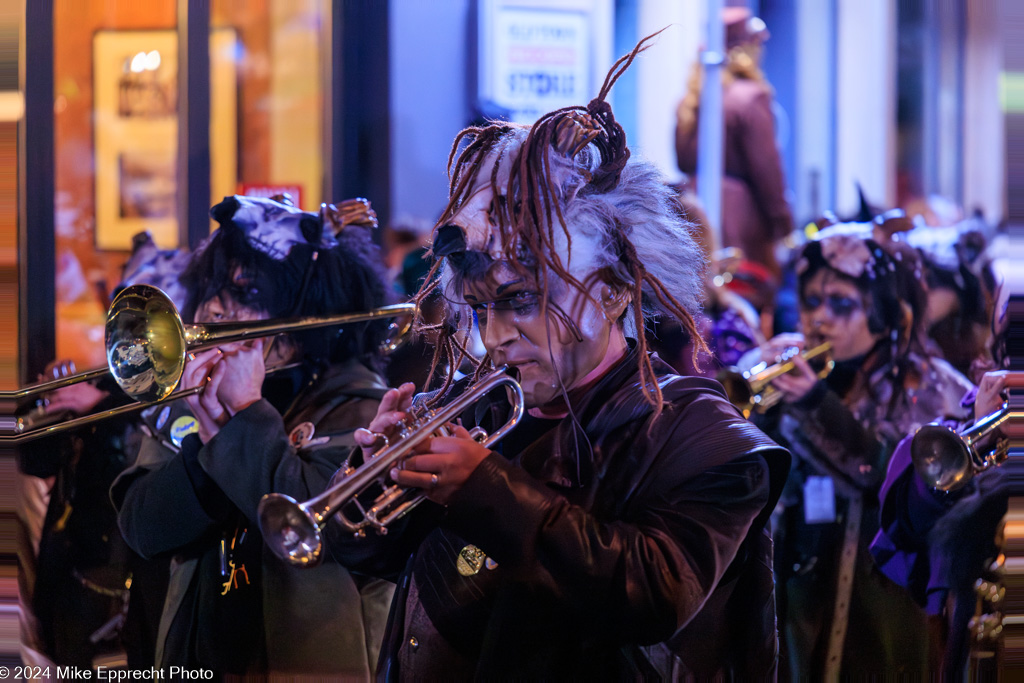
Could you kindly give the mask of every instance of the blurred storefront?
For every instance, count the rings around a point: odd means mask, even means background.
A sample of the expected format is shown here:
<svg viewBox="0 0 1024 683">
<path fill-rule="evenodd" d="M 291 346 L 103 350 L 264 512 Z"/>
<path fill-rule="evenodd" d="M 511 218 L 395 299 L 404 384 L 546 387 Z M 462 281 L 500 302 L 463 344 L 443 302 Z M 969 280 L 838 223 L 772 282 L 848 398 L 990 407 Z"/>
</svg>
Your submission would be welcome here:
<svg viewBox="0 0 1024 683">
<path fill-rule="evenodd" d="M 160 251 L 193 247 L 211 231 L 208 208 L 226 195 L 289 193 L 301 208 L 316 210 L 321 202 L 355 194 L 369 196 L 377 212 L 386 211 L 386 174 L 334 174 L 331 169 L 356 167 L 344 159 L 375 152 L 377 136 L 363 124 L 370 107 L 386 108 L 387 78 L 380 78 L 374 92 L 359 98 L 360 82 L 387 63 L 386 48 L 356 62 L 345 53 L 371 40 L 386 47 L 387 3 L 332 3 L 327 0 L 156 0 L 142 4 L 109 0 L 50 0 L 25 5 L 24 92 L 26 112 L 22 134 L 22 233 L 17 241 L 16 208 L 0 214 L 0 286 L 21 274 L 16 296 L 0 298 L 4 305 L 20 303 L 19 330 L 0 341 L 0 383 L 28 382 L 53 358 L 74 360 L 79 369 L 104 365 L 103 332 L 105 313 L 137 236 L 148 231 Z M 14 154 L 17 122 L 0 122 L 0 149 Z"/>
<path fill-rule="evenodd" d="M 55 174 L 54 214 L 56 357 L 73 359 L 81 368 L 105 364 L 102 341 L 104 317 L 113 289 L 117 286 L 135 235 L 148 230 L 160 249 L 188 248 L 190 240 L 201 236 L 203 225 L 187 225 L 179 193 L 188 190 L 180 176 L 178 89 L 186 84 L 179 55 L 178 4 L 175 0 L 157 0 L 148 3 L 56 2 L 53 12 Z M 313 0 L 305 2 L 212 0 L 209 8 L 208 75 L 209 177 L 205 197 L 190 193 L 189 200 L 208 206 L 245 185 L 256 187 L 287 186 L 304 205 L 317 206 L 322 196 L 323 44 L 323 3 Z"/>
</svg>

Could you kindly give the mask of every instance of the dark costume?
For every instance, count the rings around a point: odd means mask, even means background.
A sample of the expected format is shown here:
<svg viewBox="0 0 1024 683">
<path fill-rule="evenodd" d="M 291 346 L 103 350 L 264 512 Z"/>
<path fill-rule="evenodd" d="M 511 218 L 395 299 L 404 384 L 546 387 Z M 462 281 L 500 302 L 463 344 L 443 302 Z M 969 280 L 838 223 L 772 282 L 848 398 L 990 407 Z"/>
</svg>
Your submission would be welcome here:
<svg viewBox="0 0 1024 683">
<path fill-rule="evenodd" d="M 359 579 L 335 564 L 302 570 L 281 563 L 265 548 L 257 525 L 256 508 L 263 494 L 278 490 L 301 500 L 319 492 L 351 452 L 351 431 L 372 419 L 385 388 L 378 375 L 355 360 L 332 367 L 304 387 L 288 407 L 275 408 L 266 398 L 238 413 L 204 446 L 194 434 L 185 438 L 179 453 L 156 439 L 146 439 L 136 465 L 117 480 L 111 492 L 119 513 L 118 521 L 128 543 L 143 555 L 171 557 L 171 584 L 161 626 L 157 665 L 201 666 L 232 673 L 303 672 L 366 677 L 373 667 L 392 587 L 384 582 Z M 315 425 L 314 439 L 296 450 L 289 442 L 289 431 L 305 421 Z M 275 393 L 272 386 L 286 380 L 273 379 L 264 384 L 264 396 L 296 396 L 294 387 Z"/>
<path fill-rule="evenodd" d="M 958 412 L 960 396 L 969 383 L 946 362 L 909 354 L 910 377 L 900 390 L 894 380 L 892 363 L 884 363 L 868 377 L 863 374 L 864 357 L 839 362 L 828 377 L 818 383 L 808 396 L 757 419 L 768 432 L 792 450 L 796 460 L 778 511 L 776 568 L 780 591 L 780 618 L 785 646 L 784 665 L 794 676 L 862 675 L 907 672 L 917 674 L 927 670 L 927 629 L 924 616 L 901 590 L 880 573 L 867 550 L 878 528 L 877 492 L 891 454 L 902 435 L 940 414 Z"/>
<path fill-rule="evenodd" d="M 768 85 L 754 80 L 736 78 L 724 88 L 723 103 L 725 149 L 723 161 L 721 233 L 723 246 L 740 247 L 747 258 L 765 265 L 773 274 L 778 275 L 779 268 L 774 255 L 774 243 L 789 234 L 793 227 L 793 218 L 785 196 L 785 180 L 774 134 L 774 117 L 771 109 L 772 95 Z M 690 174 L 696 174 L 698 127 L 694 126 L 689 131 L 677 127 L 676 138 L 677 163 L 681 171 Z"/>
<path fill-rule="evenodd" d="M 878 497 L 881 507 L 881 527 L 869 548 L 882 572 L 898 584 L 906 588 L 917 603 L 943 627 L 945 646 L 942 668 L 950 678 L 965 676 L 969 643 L 968 624 L 978 605 L 975 583 L 999 551 L 996 545 L 997 528 L 1006 511 L 1010 490 L 1009 472 L 1001 467 L 981 472 L 962 489 L 949 493 L 933 490 L 917 475 L 911 459 L 912 434 L 901 441 L 894 454 Z M 972 406 L 977 392 L 970 391 L 964 399 L 964 407 Z M 946 426 L 960 430 L 971 425 L 945 420 Z"/>
<path fill-rule="evenodd" d="M 771 574 L 771 542 L 765 527 L 788 468 L 789 455 L 739 416 L 714 381 L 674 376 L 665 363 L 653 361 L 667 404 L 658 419 L 639 391 L 636 347 L 574 404 L 581 431 L 571 417 L 559 420 L 526 419 L 472 474 L 443 510 L 432 503 L 410 515 L 407 526 L 383 537 L 353 540 L 338 532 L 331 540 L 332 552 L 345 565 L 373 572 L 399 571 L 413 551 L 400 583 L 378 672 L 391 679 L 550 678 L 606 679 L 686 672 L 702 677 L 724 672 L 748 681 L 774 671 L 777 647 Z"/>
<path fill-rule="evenodd" d="M 117 662 L 127 655 L 129 664 L 140 668 L 153 665 L 153 650 L 138 619 L 126 630 L 129 600 L 139 607 L 133 615 L 141 617 L 144 604 L 162 600 L 167 574 L 139 559 L 124 543 L 116 526 L 116 514 L 106 494 L 112 481 L 135 457 L 142 436 L 134 415 L 24 444 L 17 449 L 20 471 L 34 477 L 55 477 L 40 541 L 33 604 L 46 654 L 57 664 L 89 668 L 97 661 Z M 98 413 L 124 403 L 123 396 L 109 395 L 92 409 Z M 120 393 L 111 381 L 107 390 Z"/>
</svg>

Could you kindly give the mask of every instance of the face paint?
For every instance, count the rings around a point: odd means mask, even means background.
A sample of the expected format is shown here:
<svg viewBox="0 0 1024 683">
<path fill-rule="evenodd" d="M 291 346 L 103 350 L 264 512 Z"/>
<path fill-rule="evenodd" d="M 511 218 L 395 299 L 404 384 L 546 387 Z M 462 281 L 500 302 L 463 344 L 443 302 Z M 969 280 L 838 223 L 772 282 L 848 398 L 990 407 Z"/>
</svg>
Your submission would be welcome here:
<svg viewBox="0 0 1024 683">
<path fill-rule="evenodd" d="M 823 267 L 807 282 L 801 295 L 801 319 L 803 330 L 809 338 L 831 342 L 833 359 L 839 361 L 848 360 L 868 353 L 883 335 L 870 332 L 867 313 L 862 293 L 854 283 Z"/>
<path fill-rule="evenodd" d="M 461 292 L 454 292 L 473 309 L 484 345 L 495 365 L 507 364 L 517 368 L 528 407 L 544 406 L 560 397 L 563 390 L 570 391 L 589 382 L 606 357 L 611 344 L 625 346 L 621 331 L 598 304 L 601 284 L 594 279 L 589 296 L 549 272 L 547 282 L 540 283 L 536 272 L 528 268 L 515 268 L 501 258 L 500 236 L 491 219 L 492 193 L 487 189 L 476 193 L 451 222 L 465 234 L 464 244 L 469 248 L 464 257 L 487 263 L 486 267 L 461 278 Z M 545 290 L 548 297 L 547 310 L 542 305 Z M 582 260 L 585 241 L 579 240 Z M 573 259 L 577 252 L 577 241 L 573 241 Z"/>
</svg>

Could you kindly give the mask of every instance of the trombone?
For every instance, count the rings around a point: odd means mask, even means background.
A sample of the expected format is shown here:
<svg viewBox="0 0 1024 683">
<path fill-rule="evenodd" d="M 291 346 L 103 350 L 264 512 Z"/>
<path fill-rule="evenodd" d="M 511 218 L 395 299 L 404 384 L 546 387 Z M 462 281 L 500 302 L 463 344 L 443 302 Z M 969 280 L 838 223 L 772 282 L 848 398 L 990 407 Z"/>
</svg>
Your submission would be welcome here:
<svg viewBox="0 0 1024 683">
<path fill-rule="evenodd" d="M 962 488 L 978 473 L 993 466 L 997 466 L 1007 459 L 1011 445 L 1020 440 L 1012 438 L 1013 433 L 1007 431 L 1010 426 L 1024 424 L 1024 411 L 1011 408 L 1007 401 L 999 410 L 984 417 L 971 427 L 960 431 L 935 423 L 922 426 L 915 434 L 911 443 L 911 458 L 917 473 L 925 483 L 939 491 L 950 492 Z M 982 449 L 997 430 L 1002 432 L 988 450 Z"/>
<path fill-rule="evenodd" d="M 341 478 L 322 493 L 302 503 L 284 494 L 274 493 L 264 495 L 258 507 L 259 526 L 268 547 L 281 559 L 296 565 L 310 567 L 319 564 L 323 545 L 321 532 L 331 517 L 337 515 L 342 526 L 357 537 L 365 536 L 365 528 L 372 528 L 379 534 L 386 534 L 390 524 L 402 517 L 425 499 L 423 492 L 403 488 L 386 482 L 390 469 L 402 460 L 421 442 L 446 429 L 446 425 L 497 387 L 505 385 L 512 393 L 512 413 L 504 425 L 489 435 L 479 426 L 470 431 L 470 436 L 488 448 L 501 439 L 518 424 L 525 410 L 524 395 L 518 382 L 507 373 L 507 366 L 500 366 L 451 402 L 435 410 L 416 405 L 400 427 L 399 437 L 394 444 L 387 443 L 357 467 L 345 467 L 335 476 Z M 367 491 L 382 491 L 370 500 Z"/>
<path fill-rule="evenodd" d="M 11 394 L 24 397 L 100 377 L 109 372 L 122 390 L 138 403 L 121 406 L 113 409 L 34 429 L 23 420 L 17 420 L 14 426 L 15 436 L 0 436 L 0 443 L 26 441 L 140 410 L 165 401 L 178 399 L 200 392 L 202 386 L 176 392 L 189 353 L 229 343 L 291 332 L 415 314 L 415 305 L 411 303 L 390 305 L 364 312 L 321 317 L 302 317 L 289 319 L 196 324 L 185 324 L 172 301 L 160 289 L 147 285 L 133 285 L 123 290 L 113 301 L 107 315 L 105 333 L 108 368 L 93 370 L 32 386 Z M 411 316 L 409 321 L 398 329 L 396 335 L 384 343 L 385 350 L 392 350 L 412 327 Z"/>
<path fill-rule="evenodd" d="M 832 346 L 830 342 L 824 342 L 801 353 L 797 347 L 791 347 L 778 357 L 775 364 L 769 365 L 763 361 L 744 371 L 734 367 L 724 368 L 718 373 L 716 378 L 723 386 L 730 400 L 748 419 L 753 411 L 763 413 L 778 403 L 782 396 L 772 384 L 774 379 L 793 370 L 795 366 L 793 358 L 799 355 L 808 362 L 824 360 L 824 364 L 817 374 L 819 379 L 826 377 L 835 365 L 830 356 Z"/>
</svg>

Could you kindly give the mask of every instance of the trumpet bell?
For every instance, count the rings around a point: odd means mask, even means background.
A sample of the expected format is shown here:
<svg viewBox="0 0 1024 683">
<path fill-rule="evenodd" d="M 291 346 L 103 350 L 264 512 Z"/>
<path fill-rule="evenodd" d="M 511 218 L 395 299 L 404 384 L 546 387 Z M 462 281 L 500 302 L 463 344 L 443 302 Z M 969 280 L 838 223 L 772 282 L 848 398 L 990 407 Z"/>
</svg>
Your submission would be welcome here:
<svg viewBox="0 0 1024 683">
<path fill-rule="evenodd" d="M 171 300 L 159 289 L 146 285 L 137 285 L 126 289 L 116 297 L 111 306 L 106 325 L 106 341 L 108 367 L 117 384 L 133 399 L 145 402 L 162 400 L 172 393 L 180 380 L 185 366 L 186 338 L 182 320 Z"/>
<path fill-rule="evenodd" d="M 916 471 L 926 484 L 940 491 L 948 492 L 960 489 L 971 479 L 974 473 L 975 465 L 970 447 L 956 430 L 940 424 L 930 424 L 921 427 L 916 433 L 911 444 L 911 457 Z"/>
<path fill-rule="evenodd" d="M 278 556 L 294 565 L 303 566 L 314 566 L 320 562 L 323 544 L 320 528 L 295 499 L 281 493 L 273 493 L 263 497 L 259 505 L 259 521 L 261 530 L 265 538 L 275 539 L 273 549 Z"/>
<path fill-rule="evenodd" d="M 962 487 L 974 476 L 987 468 L 1000 465 L 1009 456 L 1010 448 L 1018 449 L 1022 446 L 1020 426 L 1024 421 L 1024 411 L 1012 408 L 1005 402 L 1001 408 L 980 419 L 972 426 L 959 432 L 940 424 L 931 424 L 921 427 L 914 435 L 911 446 L 911 457 L 917 473 L 925 483 L 941 491 L 954 491 Z"/>
<path fill-rule="evenodd" d="M 722 385 L 731 403 L 741 410 L 745 417 L 749 418 L 751 412 L 760 396 L 755 394 L 754 390 L 742 371 L 731 368 L 723 368 L 716 376 L 717 381 Z"/>
<path fill-rule="evenodd" d="M 774 379 L 793 370 L 795 366 L 793 358 L 798 355 L 814 366 L 818 378 L 822 379 L 828 376 L 835 364 L 831 357 L 831 342 L 824 342 L 801 352 L 798 347 L 790 347 L 779 357 L 773 366 L 763 361 L 744 371 L 735 367 L 724 367 L 716 374 L 716 379 L 723 387 L 731 403 L 739 409 L 745 418 L 749 418 L 753 412 L 763 413 L 771 408 L 781 400 L 781 395 L 771 383 Z"/>
</svg>

